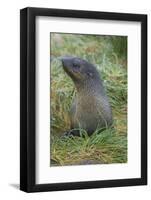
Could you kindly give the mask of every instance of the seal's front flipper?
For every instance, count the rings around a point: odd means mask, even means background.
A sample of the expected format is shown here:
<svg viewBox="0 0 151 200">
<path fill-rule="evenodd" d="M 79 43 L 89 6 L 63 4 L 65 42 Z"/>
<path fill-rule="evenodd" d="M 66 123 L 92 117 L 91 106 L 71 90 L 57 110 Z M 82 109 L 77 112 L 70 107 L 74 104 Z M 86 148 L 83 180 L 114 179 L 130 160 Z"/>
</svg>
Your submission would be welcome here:
<svg viewBox="0 0 151 200">
<path fill-rule="evenodd" d="M 63 134 L 63 137 L 69 137 L 76 136 L 80 136 L 80 131 L 78 130 L 70 130 L 68 131 Z"/>
</svg>

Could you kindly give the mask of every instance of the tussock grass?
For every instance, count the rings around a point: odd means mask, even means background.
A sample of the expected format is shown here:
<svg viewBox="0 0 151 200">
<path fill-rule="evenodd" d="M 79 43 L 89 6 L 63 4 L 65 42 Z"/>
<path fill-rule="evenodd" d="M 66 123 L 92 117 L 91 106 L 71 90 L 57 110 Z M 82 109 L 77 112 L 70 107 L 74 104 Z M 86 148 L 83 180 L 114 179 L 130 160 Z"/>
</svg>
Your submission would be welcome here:
<svg viewBox="0 0 151 200">
<path fill-rule="evenodd" d="M 105 36 L 101 36 L 62 34 L 55 34 L 54 32 L 51 36 L 51 57 L 53 57 L 51 64 L 51 138 L 51 166 L 60 165 L 70 165 L 95 163 L 123 163 L 127 162 L 127 54 L 126 37 Z M 70 129 L 69 111 L 73 99 L 76 94 L 73 82 L 71 80 L 65 73 L 60 62 L 57 58 L 58 56 L 71 55 L 83 58 L 95 64 L 103 81 L 111 104 L 114 120 L 113 127 L 102 131 L 97 130 L 90 138 L 84 131 L 84 137 L 61 137 L 63 133 Z"/>
<path fill-rule="evenodd" d="M 115 129 L 107 129 L 100 133 L 96 132 L 91 136 L 90 137 L 85 134 L 85 137 L 63 137 L 65 138 L 52 137 L 51 141 L 52 143 L 51 151 L 53 160 L 61 165 L 70 165 L 82 164 L 84 160 L 87 161 L 91 160 L 101 164 L 115 163 L 119 163 L 126 162 L 126 158 L 127 142 L 126 137 L 122 135 L 118 135 L 115 131 Z"/>
</svg>

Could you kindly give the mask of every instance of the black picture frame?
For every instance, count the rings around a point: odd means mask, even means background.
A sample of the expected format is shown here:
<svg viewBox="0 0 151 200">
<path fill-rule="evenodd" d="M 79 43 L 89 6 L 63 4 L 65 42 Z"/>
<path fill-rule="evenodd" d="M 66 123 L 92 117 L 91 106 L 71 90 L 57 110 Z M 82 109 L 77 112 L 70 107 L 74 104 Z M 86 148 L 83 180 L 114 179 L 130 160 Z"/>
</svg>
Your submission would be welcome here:
<svg viewBox="0 0 151 200">
<path fill-rule="evenodd" d="M 29 7 L 27 8 L 21 9 L 20 14 L 20 190 L 27 192 L 38 192 L 49 191 L 81 189 L 115 187 L 127 186 L 140 185 L 147 185 L 147 15 L 139 14 L 114 13 L 108 12 L 100 12 L 77 10 L 52 9 L 44 8 L 35 8 Z M 56 183 L 48 184 L 36 184 L 35 179 L 36 165 L 35 160 L 35 156 L 36 152 L 35 147 L 36 143 L 35 142 L 36 133 L 35 124 L 35 113 L 36 109 L 35 104 L 36 100 L 35 89 L 36 76 L 35 74 L 36 70 L 35 59 L 35 20 L 37 16 L 49 16 L 60 17 L 77 18 L 92 19 L 115 20 L 135 22 L 141 22 L 141 90 L 141 157 L 141 178 L 110 180 L 91 181 L 85 182 Z"/>
</svg>

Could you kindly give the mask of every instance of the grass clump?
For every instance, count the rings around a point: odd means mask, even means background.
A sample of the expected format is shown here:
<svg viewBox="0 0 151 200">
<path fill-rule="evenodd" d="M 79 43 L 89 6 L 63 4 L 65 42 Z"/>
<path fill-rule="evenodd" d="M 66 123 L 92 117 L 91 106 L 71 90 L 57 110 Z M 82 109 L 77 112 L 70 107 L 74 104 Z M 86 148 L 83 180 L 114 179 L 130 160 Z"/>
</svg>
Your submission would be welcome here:
<svg viewBox="0 0 151 200">
<path fill-rule="evenodd" d="M 126 163 L 127 161 L 127 46 L 127 37 L 107 36 L 95 36 L 89 35 L 67 34 L 61 34 L 51 33 L 51 42 L 50 46 L 51 52 L 51 57 L 56 58 L 51 61 L 51 96 L 50 94 L 51 102 L 51 153 L 51 166 L 60 165 L 92 164 Z M 115 128 L 108 128 L 105 130 L 97 130 L 92 136 L 88 137 L 87 133 L 84 132 L 84 137 L 59 137 L 65 132 L 70 129 L 70 124 L 69 113 L 71 104 L 76 94 L 76 91 L 73 83 L 63 70 L 60 62 L 56 57 L 70 55 L 77 56 L 95 64 L 102 79 L 107 92 L 112 109 L 114 121 L 113 126 Z"/>
<path fill-rule="evenodd" d="M 126 157 L 127 143 L 126 137 L 125 136 L 116 134 L 115 129 L 110 128 L 105 130 L 100 133 L 97 130 L 92 136 L 88 137 L 86 133 L 84 137 L 65 137 L 60 139 L 59 137 L 52 137 L 52 144 L 51 148 L 52 158 L 57 164 L 62 165 L 70 165 L 83 164 L 86 160 L 85 164 L 89 163 L 90 160 L 92 164 L 95 164 L 122 163 L 127 161 Z"/>
</svg>

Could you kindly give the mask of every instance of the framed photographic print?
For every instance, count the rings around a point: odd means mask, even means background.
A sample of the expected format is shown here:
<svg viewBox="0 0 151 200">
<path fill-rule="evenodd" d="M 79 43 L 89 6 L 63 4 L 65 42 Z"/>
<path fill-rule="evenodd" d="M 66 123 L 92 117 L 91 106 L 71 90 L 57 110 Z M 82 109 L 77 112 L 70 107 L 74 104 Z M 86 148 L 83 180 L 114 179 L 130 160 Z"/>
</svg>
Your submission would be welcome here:
<svg viewBox="0 0 151 200">
<path fill-rule="evenodd" d="M 26 8 L 21 10 L 20 15 L 20 134 L 20 189 L 27 192 L 33 192 L 78 189 L 128 186 L 137 185 L 147 185 L 147 15 L 137 14 L 113 13 L 88 11 L 39 8 Z"/>
</svg>

